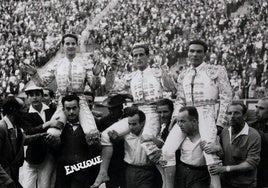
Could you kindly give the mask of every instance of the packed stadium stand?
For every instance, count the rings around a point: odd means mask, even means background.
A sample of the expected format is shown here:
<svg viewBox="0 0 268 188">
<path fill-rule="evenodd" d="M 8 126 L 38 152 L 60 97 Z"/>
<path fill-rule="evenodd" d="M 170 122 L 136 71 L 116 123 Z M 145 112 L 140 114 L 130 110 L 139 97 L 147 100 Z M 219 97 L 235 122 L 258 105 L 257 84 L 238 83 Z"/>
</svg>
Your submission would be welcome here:
<svg viewBox="0 0 268 188">
<path fill-rule="evenodd" d="M 52 62 L 56 54 L 60 54 L 60 39 L 62 35 L 69 32 L 78 34 L 81 38 L 87 54 L 91 55 L 98 51 L 99 57 L 105 66 L 102 72 L 102 85 L 105 85 L 105 76 L 112 63 L 120 67 L 121 77 L 132 69 L 131 45 L 136 42 L 145 42 L 150 44 L 151 50 L 151 66 L 159 65 L 168 67 L 175 80 L 180 71 L 187 65 L 186 55 L 186 47 L 190 39 L 201 38 L 209 44 L 209 52 L 206 60 L 213 64 L 223 65 L 227 68 L 233 91 L 234 99 L 247 98 L 259 98 L 267 94 L 268 34 L 267 26 L 268 8 L 267 1 L 224 0 L 218 1 L 186 0 L 126 1 L 120 0 L 112 6 L 108 0 L 97 1 L 87 1 L 83 0 L 71 1 L 39 0 L 35 1 L 27 0 L 3 0 L 0 6 L 1 17 L 0 22 L 0 53 L 1 69 L 0 76 L 1 80 L 0 91 L 3 96 L 8 93 L 18 94 L 23 91 L 24 87 L 29 81 L 29 76 L 19 69 L 23 63 L 32 64 L 38 67 L 43 67 L 48 62 Z M 102 87 L 98 90 L 97 95 L 105 95 L 106 90 Z M 103 13 L 107 5 L 111 6 L 109 10 Z"/>
</svg>

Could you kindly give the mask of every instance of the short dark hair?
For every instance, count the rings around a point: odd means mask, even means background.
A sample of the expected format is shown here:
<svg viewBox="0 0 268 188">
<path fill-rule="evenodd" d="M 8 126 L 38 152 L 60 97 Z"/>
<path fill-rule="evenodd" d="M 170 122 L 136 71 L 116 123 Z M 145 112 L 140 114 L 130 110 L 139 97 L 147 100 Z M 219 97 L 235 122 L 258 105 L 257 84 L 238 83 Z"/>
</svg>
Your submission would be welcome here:
<svg viewBox="0 0 268 188">
<path fill-rule="evenodd" d="M 88 96 L 92 96 L 93 102 L 95 100 L 95 96 L 93 92 L 89 91 L 86 91 L 85 90 L 84 95 Z"/>
<path fill-rule="evenodd" d="M 62 38 L 61 42 L 63 46 L 64 44 L 65 40 L 64 42 L 65 38 L 70 37 L 70 38 L 74 38 L 76 42 L 77 45 L 78 43 L 78 37 L 74 34 L 65 34 Z"/>
<path fill-rule="evenodd" d="M 208 46 L 204 41 L 200 40 L 192 40 L 191 42 L 190 40 L 189 46 L 190 48 L 190 45 L 197 44 L 198 45 L 202 45 L 204 49 L 204 53 L 206 53 L 208 48 Z"/>
<path fill-rule="evenodd" d="M 130 112 L 129 110 L 128 117 L 132 117 L 136 115 L 136 113 L 139 117 L 139 123 L 141 123 L 145 121 L 146 119 L 146 117 L 143 111 L 136 109 L 138 108 L 133 108 Z"/>
<path fill-rule="evenodd" d="M 130 113 L 131 115 L 133 112 L 133 111 L 138 110 L 138 107 L 136 106 L 128 106 L 130 107 L 125 107 L 123 110 L 124 113 L 124 117 L 128 117 Z"/>
<path fill-rule="evenodd" d="M 242 114 L 245 115 L 246 114 L 248 109 L 246 105 L 242 102 L 234 101 L 232 101 L 230 105 L 229 104 L 229 108 L 231 106 L 237 106 L 238 105 L 242 107 Z"/>
<path fill-rule="evenodd" d="M 162 99 L 157 102 L 157 106 L 167 105 L 171 112 L 175 111 L 174 110 L 174 106 L 173 101 L 169 100 L 171 99 L 163 98 L 165 99 Z"/>
<path fill-rule="evenodd" d="M 131 53 L 133 56 L 133 50 L 137 48 L 143 48 L 145 52 L 145 53 L 148 57 L 149 53 L 149 46 L 147 44 L 141 43 L 136 43 L 138 44 L 134 44 L 132 48 L 132 53 Z"/>
<path fill-rule="evenodd" d="M 43 90 L 48 90 L 50 92 L 48 93 L 51 98 L 54 98 L 55 96 L 54 90 L 53 92 L 52 90 L 48 88 L 44 88 Z"/>
<path fill-rule="evenodd" d="M 192 118 L 198 121 L 199 119 L 198 111 L 197 111 L 196 107 L 192 106 L 185 106 L 181 108 L 180 108 L 179 112 L 182 112 L 187 111 L 190 119 L 191 118 Z"/>
<path fill-rule="evenodd" d="M 18 112 L 19 110 L 20 108 L 21 110 L 22 105 L 18 102 L 14 96 L 10 96 L 8 97 L 5 99 L 4 99 L 2 108 L 3 110 L 3 115 L 11 115 Z"/>
<path fill-rule="evenodd" d="M 70 101 L 76 100 L 79 106 L 79 101 L 80 101 L 79 97 L 76 95 L 67 95 L 63 97 L 61 101 L 63 106 L 64 106 L 65 101 L 71 102 Z"/>
</svg>

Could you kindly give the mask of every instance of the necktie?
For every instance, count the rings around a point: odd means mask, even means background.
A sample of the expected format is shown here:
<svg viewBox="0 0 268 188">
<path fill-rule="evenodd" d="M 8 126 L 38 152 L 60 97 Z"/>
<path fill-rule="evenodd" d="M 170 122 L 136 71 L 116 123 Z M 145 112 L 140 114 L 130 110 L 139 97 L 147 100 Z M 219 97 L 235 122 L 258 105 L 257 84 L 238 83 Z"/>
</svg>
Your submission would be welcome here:
<svg viewBox="0 0 268 188">
<path fill-rule="evenodd" d="M 81 126 L 80 125 L 77 121 L 76 123 L 67 122 L 67 123 L 73 132 L 74 131 L 79 127 L 77 126 Z"/>
<path fill-rule="evenodd" d="M 195 68 L 191 69 L 193 70 L 193 73 L 191 81 L 191 92 L 192 104 L 194 107 L 194 82 L 196 75 L 197 72 Z"/>
</svg>

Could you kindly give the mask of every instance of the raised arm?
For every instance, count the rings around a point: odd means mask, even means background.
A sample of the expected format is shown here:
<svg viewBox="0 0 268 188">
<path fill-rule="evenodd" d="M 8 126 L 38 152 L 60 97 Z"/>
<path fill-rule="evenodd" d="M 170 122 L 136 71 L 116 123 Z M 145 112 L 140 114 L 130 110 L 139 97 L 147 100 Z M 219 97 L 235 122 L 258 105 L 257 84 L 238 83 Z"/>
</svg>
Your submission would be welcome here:
<svg viewBox="0 0 268 188">
<path fill-rule="evenodd" d="M 55 76 L 55 66 L 51 65 L 49 66 L 47 70 L 42 76 L 42 78 L 39 74 L 36 67 L 35 66 L 27 65 L 29 64 L 24 64 L 23 69 L 26 72 L 30 75 L 33 82 L 38 86 L 42 87 L 46 86 L 54 80 Z"/>
<path fill-rule="evenodd" d="M 161 82 L 165 91 L 171 91 L 174 95 L 177 91 L 177 90 L 175 82 L 173 79 L 172 75 L 171 74 L 167 69 L 168 68 L 165 68 L 161 67 L 162 74 L 161 78 Z"/>
<path fill-rule="evenodd" d="M 100 62 L 96 63 L 93 67 L 91 64 L 93 62 L 87 62 L 85 63 L 86 73 L 86 80 L 92 90 L 96 90 L 101 84 L 101 81 L 99 75 L 103 66 Z"/>
</svg>

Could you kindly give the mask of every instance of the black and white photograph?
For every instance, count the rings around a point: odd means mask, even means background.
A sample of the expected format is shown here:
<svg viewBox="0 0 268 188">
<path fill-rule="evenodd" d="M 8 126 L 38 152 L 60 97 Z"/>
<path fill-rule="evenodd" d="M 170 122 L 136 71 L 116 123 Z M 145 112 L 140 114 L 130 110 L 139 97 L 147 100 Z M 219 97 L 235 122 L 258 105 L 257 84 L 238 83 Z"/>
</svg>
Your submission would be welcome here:
<svg viewBox="0 0 268 188">
<path fill-rule="evenodd" d="M 0 188 L 268 188 L 268 0 L 0 0 Z"/>
</svg>

